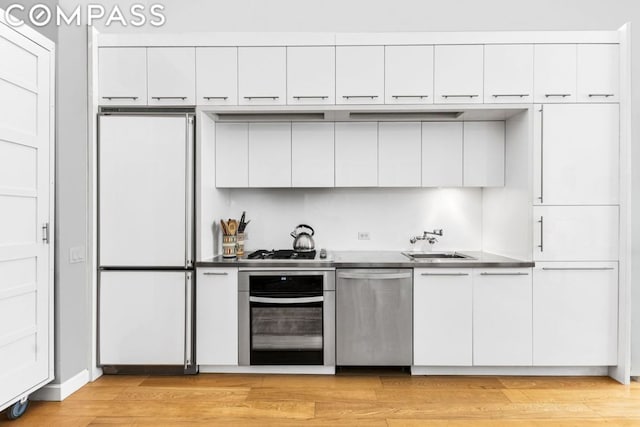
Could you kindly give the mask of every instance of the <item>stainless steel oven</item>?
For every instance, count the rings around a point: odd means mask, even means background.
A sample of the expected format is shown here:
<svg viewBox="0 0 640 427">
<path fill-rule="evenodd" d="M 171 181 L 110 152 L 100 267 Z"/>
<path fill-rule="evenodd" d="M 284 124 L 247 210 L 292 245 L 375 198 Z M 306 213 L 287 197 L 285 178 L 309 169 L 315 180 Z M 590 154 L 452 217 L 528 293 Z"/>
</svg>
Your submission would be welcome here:
<svg viewBox="0 0 640 427">
<path fill-rule="evenodd" d="M 320 365 L 331 366 L 335 365 L 335 270 L 317 271 L 296 270 L 286 271 L 240 271 L 239 276 L 239 365 Z"/>
</svg>

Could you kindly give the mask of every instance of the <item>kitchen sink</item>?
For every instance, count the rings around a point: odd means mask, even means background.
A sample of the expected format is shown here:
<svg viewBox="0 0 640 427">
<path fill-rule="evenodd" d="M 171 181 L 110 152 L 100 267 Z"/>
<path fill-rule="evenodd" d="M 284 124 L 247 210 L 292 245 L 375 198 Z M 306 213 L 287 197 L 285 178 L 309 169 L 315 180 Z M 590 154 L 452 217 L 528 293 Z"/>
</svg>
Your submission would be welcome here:
<svg viewBox="0 0 640 427">
<path fill-rule="evenodd" d="M 455 252 L 402 252 L 403 255 L 414 261 L 425 261 L 443 259 L 449 259 L 472 260 L 477 259 L 470 256 Z"/>
</svg>

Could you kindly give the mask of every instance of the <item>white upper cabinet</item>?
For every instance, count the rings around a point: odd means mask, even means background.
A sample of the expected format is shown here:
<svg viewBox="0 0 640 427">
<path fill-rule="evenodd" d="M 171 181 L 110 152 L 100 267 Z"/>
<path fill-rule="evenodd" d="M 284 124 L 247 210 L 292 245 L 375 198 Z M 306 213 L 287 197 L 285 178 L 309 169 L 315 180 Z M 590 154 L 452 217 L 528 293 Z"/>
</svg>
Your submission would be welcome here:
<svg viewBox="0 0 640 427">
<path fill-rule="evenodd" d="M 237 105 L 237 48 L 233 47 L 200 47 L 196 49 L 196 85 L 197 99 L 196 103 L 199 105 Z"/>
<path fill-rule="evenodd" d="M 464 136 L 463 185 L 469 187 L 491 187 L 504 186 L 505 124 L 501 121 L 486 121 L 484 122 L 464 122 Z"/>
<path fill-rule="evenodd" d="M 334 187 L 334 123 L 313 123 L 293 122 L 291 131 L 292 149 L 291 155 L 292 163 L 292 187 Z"/>
<path fill-rule="evenodd" d="M 106 47 L 98 49 L 99 85 L 99 104 L 126 105 L 147 105 L 147 49 L 142 47 L 120 48 Z"/>
<path fill-rule="evenodd" d="M 336 104 L 384 104 L 385 65 L 384 46 L 337 46 L 336 51 Z"/>
<path fill-rule="evenodd" d="M 379 161 L 378 172 L 378 186 L 383 187 L 419 187 L 421 183 L 421 122 L 380 122 L 378 132 L 378 157 Z"/>
<path fill-rule="evenodd" d="M 287 104 L 294 105 L 309 104 L 313 105 L 322 104 L 335 104 L 335 47 L 287 47 Z"/>
<path fill-rule="evenodd" d="M 385 104 L 433 104 L 433 62 L 434 50 L 433 46 L 385 46 Z"/>
<path fill-rule="evenodd" d="M 483 45 L 444 45 L 435 47 L 435 104 L 450 103 L 483 103 L 484 86 L 483 71 Z"/>
<path fill-rule="evenodd" d="M 533 78 L 534 64 L 533 45 L 486 45 L 484 49 L 484 103 L 529 103 L 533 101 Z"/>
<path fill-rule="evenodd" d="M 473 360 L 475 366 L 526 366 L 532 364 L 532 280 L 531 269 L 526 268 L 520 269 L 488 268 L 490 269 L 474 269 L 473 284 Z"/>
<path fill-rule="evenodd" d="M 422 187 L 461 187 L 463 183 L 463 122 L 423 122 L 422 127 Z"/>
<path fill-rule="evenodd" d="M 618 327 L 618 262 L 598 263 L 555 263 L 536 263 L 533 279 L 533 361 L 535 366 L 608 366 L 617 365 Z"/>
<path fill-rule="evenodd" d="M 576 97 L 577 83 L 576 74 L 577 48 L 575 44 L 547 44 L 545 45 L 535 45 L 534 52 L 535 63 L 534 68 L 534 102 L 539 103 L 576 102 Z"/>
<path fill-rule="evenodd" d="M 291 123 L 249 123 L 249 186 L 270 188 L 275 187 L 291 187 Z"/>
<path fill-rule="evenodd" d="M 148 75 L 148 105 L 195 105 L 195 47 L 182 47 L 158 48 L 154 47 L 147 50 Z"/>
<path fill-rule="evenodd" d="M 378 183 L 378 122 L 337 122 L 335 126 L 335 181 L 336 187 L 376 187 Z"/>
<path fill-rule="evenodd" d="M 541 137 L 535 138 L 534 175 L 534 203 L 551 205 L 614 204 L 619 203 L 619 106 L 615 104 L 574 104 L 572 105 L 544 105 L 542 113 L 538 112 L 536 126 L 542 128 Z"/>
<path fill-rule="evenodd" d="M 286 103 L 286 47 L 238 47 L 238 67 L 239 105 L 281 105 Z"/>
<path fill-rule="evenodd" d="M 586 45 L 578 45 L 577 50 L 577 98 L 578 102 L 619 102 L 619 45 L 615 44 L 588 44 Z"/>
<path fill-rule="evenodd" d="M 249 186 L 248 175 L 248 123 L 215 123 L 215 161 L 216 187 L 242 188 Z"/>
</svg>

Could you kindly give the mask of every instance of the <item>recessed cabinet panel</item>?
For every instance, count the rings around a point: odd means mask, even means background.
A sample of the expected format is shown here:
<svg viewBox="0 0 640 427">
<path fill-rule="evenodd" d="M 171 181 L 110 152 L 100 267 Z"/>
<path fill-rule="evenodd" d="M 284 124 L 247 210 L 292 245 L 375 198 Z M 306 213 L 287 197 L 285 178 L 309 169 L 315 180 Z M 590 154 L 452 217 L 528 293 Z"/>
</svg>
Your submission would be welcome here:
<svg viewBox="0 0 640 427">
<path fill-rule="evenodd" d="M 385 104 L 433 104 L 433 63 L 434 50 L 433 46 L 385 46 Z"/>
<path fill-rule="evenodd" d="M 335 124 L 335 171 L 336 187 L 376 187 L 378 183 L 378 123 L 374 122 L 340 122 Z"/>
<path fill-rule="evenodd" d="M 287 104 L 292 105 L 302 105 L 335 104 L 335 47 L 287 47 Z"/>
<path fill-rule="evenodd" d="M 310 123 L 292 122 L 292 187 L 334 187 L 334 123 Z"/>
<path fill-rule="evenodd" d="M 249 187 L 291 187 L 291 123 L 249 123 Z"/>
<path fill-rule="evenodd" d="M 378 184 L 382 187 L 419 187 L 421 183 L 421 122 L 380 122 L 378 132 L 379 165 L 378 170 Z"/>
<path fill-rule="evenodd" d="M 216 123 L 215 160 L 216 187 L 232 187 L 239 188 L 248 187 L 249 183 L 248 158 L 248 129 L 249 125 L 246 123 Z"/>
<path fill-rule="evenodd" d="M 147 101 L 147 49 L 142 47 L 128 48 L 114 48 L 98 48 L 99 86 L 99 103 L 103 105 L 146 105 Z"/>
<path fill-rule="evenodd" d="M 238 69 L 239 105 L 280 105 L 286 103 L 286 47 L 238 47 Z"/>
<path fill-rule="evenodd" d="M 148 105 L 195 105 L 195 48 L 190 47 L 170 48 L 158 48 L 154 47 L 147 50 L 148 72 Z"/>
<path fill-rule="evenodd" d="M 504 168 L 505 134 L 504 121 L 488 121 L 486 122 L 464 122 L 464 186 L 479 187 L 489 187 L 504 186 Z"/>
<path fill-rule="evenodd" d="M 619 45 L 615 44 L 589 44 L 587 45 L 578 45 L 577 50 L 577 80 L 578 102 L 619 102 Z"/>
<path fill-rule="evenodd" d="M 484 49 L 484 103 L 528 103 L 533 101 L 533 78 L 534 66 L 533 45 L 486 45 Z"/>
<path fill-rule="evenodd" d="M 422 127 L 422 187 L 461 187 L 463 183 L 463 122 L 423 122 Z"/>
<path fill-rule="evenodd" d="M 384 73 L 385 67 L 384 46 L 337 46 L 336 51 L 336 104 L 384 104 L 384 86 L 385 80 Z"/>
<path fill-rule="evenodd" d="M 606 261 L 618 259 L 619 231 L 618 219 L 619 215 L 619 206 L 535 206 L 533 219 L 534 241 L 533 255 L 535 261 Z"/>
<path fill-rule="evenodd" d="M 575 44 L 546 44 L 544 45 L 535 45 L 534 52 L 535 61 L 534 70 L 534 101 L 537 103 L 552 103 L 575 102 L 577 85 L 576 74 L 577 48 Z"/>
<path fill-rule="evenodd" d="M 483 103 L 484 92 L 483 87 L 483 45 L 448 45 L 435 47 L 435 104 L 452 103 Z"/>
<path fill-rule="evenodd" d="M 237 105 L 237 48 L 233 47 L 205 47 L 201 48 L 196 48 L 196 69 L 197 105 Z"/>
<path fill-rule="evenodd" d="M 414 327 L 414 365 L 421 366 L 471 366 L 473 362 L 472 355 L 472 337 L 473 333 L 472 314 L 472 300 L 473 294 L 471 269 L 416 269 L 414 271 L 414 307 L 413 311 Z"/>
<path fill-rule="evenodd" d="M 533 363 L 537 366 L 609 366 L 617 364 L 618 328 L 618 262 L 596 263 L 555 262 L 553 263 L 536 263 L 533 279 Z"/>
</svg>

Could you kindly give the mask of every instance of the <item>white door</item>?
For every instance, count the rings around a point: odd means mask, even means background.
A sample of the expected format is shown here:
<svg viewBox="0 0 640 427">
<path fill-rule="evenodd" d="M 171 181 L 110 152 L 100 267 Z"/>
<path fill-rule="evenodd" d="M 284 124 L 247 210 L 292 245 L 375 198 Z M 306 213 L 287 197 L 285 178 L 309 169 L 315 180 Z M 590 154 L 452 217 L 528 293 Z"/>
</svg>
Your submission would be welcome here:
<svg viewBox="0 0 640 427">
<path fill-rule="evenodd" d="M 291 187 L 291 122 L 284 123 L 249 123 L 249 186 L 266 188 L 277 187 Z"/>
<path fill-rule="evenodd" d="M 286 103 L 286 47 L 239 47 L 238 52 L 238 71 L 239 105 L 280 105 Z"/>
<path fill-rule="evenodd" d="M 196 105 L 195 97 L 196 71 L 195 48 L 189 47 L 175 48 L 177 47 L 164 48 L 155 47 L 147 49 L 148 82 L 148 105 Z"/>
<path fill-rule="evenodd" d="M 378 185 L 382 187 L 421 187 L 421 122 L 379 122 L 378 149 Z"/>
<path fill-rule="evenodd" d="M 190 149 L 187 135 L 187 116 L 129 116 L 107 115 L 100 116 L 99 155 L 99 254 L 101 266 L 182 267 L 187 263 L 187 239 L 189 234 L 185 231 L 187 223 L 187 174 Z"/>
<path fill-rule="evenodd" d="M 575 44 L 541 44 L 534 47 L 534 55 L 535 59 L 534 68 L 534 102 L 541 103 L 576 102 L 577 79 L 576 77 L 577 55 L 577 48 Z"/>
<path fill-rule="evenodd" d="M 335 48 L 327 46 L 319 47 L 287 47 L 287 103 L 291 105 L 312 104 L 335 104 Z"/>
<path fill-rule="evenodd" d="M 249 186 L 248 147 L 248 143 L 249 123 L 221 123 L 219 122 L 215 124 L 215 163 L 216 187 L 225 188 L 245 188 Z"/>
<path fill-rule="evenodd" d="M 463 185 L 463 122 L 422 122 L 422 187 L 459 187 Z"/>
<path fill-rule="evenodd" d="M 210 268 L 206 269 L 198 269 L 196 284 L 196 331 L 197 355 L 196 360 L 199 365 L 238 365 L 238 268 Z"/>
<path fill-rule="evenodd" d="M 434 85 L 435 97 L 435 103 L 483 103 L 484 86 L 483 73 L 483 45 L 447 45 L 435 47 L 435 81 Z"/>
<path fill-rule="evenodd" d="M 438 269 L 414 269 L 414 299 L 413 316 L 414 365 L 423 366 L 472 366 L 472 269 Z"/>
<path fill-rule="evenodd" d="M 293 187 L 334 187 L 334 160 L 335 156 L 334 143 L 334 123 L 311 123 L 293 122 L 291 134 L 292 147 L 291 156 L 292 161 L 291 170 Z"/>
<path fill-rule="evenodd" d="M 147 105 L 147 49 L 143 47 L 100 47 L 98 51 L 99 104 L 106 105 Z"/>
<path fill-rule="evenodd" d="M 534 246 L 533 251 L 534 260 L 539 261 L 608 261 L 618 260 L 619 206 L 534 206 L 533 213 Z"/>
<path fill-rule="evenodd" d="M 619 52 L 620 48 L 618 44 L 579 44 L 577 48 L 577 96 L 578 102 L 619 102 L 619 72 L 620 74 Z"/>
<path fill-rule="evenodd" d="M 54 61 L 53 54 L 0 22 L 0 335 L 0 409 L 25 394 L 53 379 L 53 175 L 53 140 L 52 127 L 53 90 L 51 77 Z M 50 242 L 43 241 L 43 228 L 44 224 L 49 224 Z"/>
<path fill-rule="evenodd" d="M 533 99 L 533 78 L 534 66 L 533 45 L 521 44 L 511 45 L 486 45 L 484 52 L 484 103 L 530 103 Z"/>
<path fill-rule="evenodd" d="M 335 124 L 335 181 L 336 187 L 376 187 L 378 183 L 378 122 L 341 122 Z"/>
<path fill-rule="evenodd" d="M 618 267 L 617 262 L 597 263 L 536 263 L 533 275 L 533 362 L 535 366 L 608 366 L 617 364 L 618 316 Z"/>
<path fill-rule="evenodd" d="M 532 364 L 532 280 L 531 269 L 497 269 L 474 269 L 473 284 L 473 362 L 475 366 L 526 366 Z"/>
<path fill-rule="evenodd" d="M 434 50 L 433 46 L 385 46 L 385 104 L 433 104 L 433 63 Z"/>
<path fill-rule="evenodd" d="M 463 178 L 464 186 L 477 187 L 493 187 L 504 186 L 505 174 L 505 124 L 501 121 L 488 121 L 484 122 L 464 122 Z"/>
<path fill-rule="evenodd" d="M 336 104 L 384 104 L 385 63 L 383 46 L 337 46 L 336 51 Z"/>
<path fill-rule="evenodd" d="M 237 48 L 233 47 L 199 47 L 195 49 L 196 55 L 196 104 L 201 105 L 237 105 Z"/>
<path fill-rule="evenodd" d="M 99 290 L 99 364 L 105 365 L 184 365 L 187 351 L 185 339 L 187 326 L 185 322 L 191 282 L 191 273 L 175 271 L 102 271 L 100 275 Z"/>
<path fill-rule="evenodd" d="M 538 119 L 543 122 L 537 126 L 542 128 L 541 137 L 535 140 L 535 154 L 534 181 L 537 193 L 533 196 L 536 204 L 556 205 L 603 204 L 618 204 L 619 197 L 619 106 L 615 104 L 600 104 L 592 105 L 584 104 L 562 105 L 555 104 L 542 106 L 542 113 L 538 113 Z"/>
</svg>

